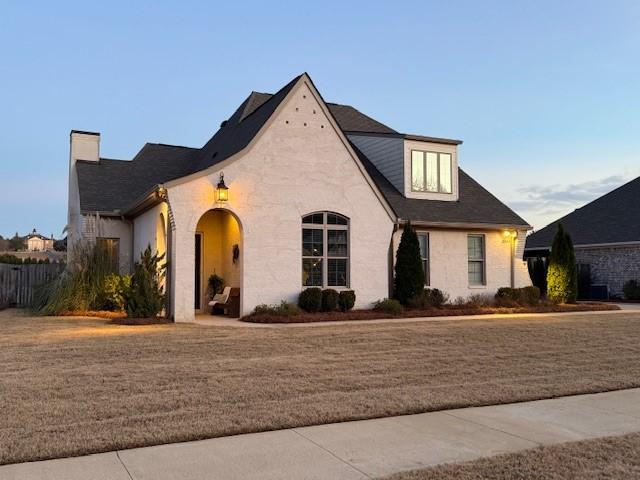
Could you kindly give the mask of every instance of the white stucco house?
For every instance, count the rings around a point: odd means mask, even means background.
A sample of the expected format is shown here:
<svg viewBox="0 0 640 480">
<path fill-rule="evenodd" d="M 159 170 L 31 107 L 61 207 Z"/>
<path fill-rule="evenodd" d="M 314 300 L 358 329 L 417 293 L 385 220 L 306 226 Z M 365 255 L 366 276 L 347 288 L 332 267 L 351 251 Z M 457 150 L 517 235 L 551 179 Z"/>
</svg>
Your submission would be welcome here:
<svg viewBox="0 0 640 480">
<path fill-rule="evenodd" d="M 301 290 L 309 286 L 353 289 L 357 296 L 357 308 L 391 295 L 393 264 L 403 224 L 410 219 L 420 236 L 428 285 L 444 290 L 453 298 L 478 293 L 492 294 L 500 287 L 530 285 L 522 250 L 529 225 L 459 168 L 458 149 L 461 141 L 400 133 L 348 106 L 325 102 L 307 74 L 301 74 L 274 94 L 252 92 L 202 148 L 147 143 L 132 160 L 116 160 L 99 157 L 100 134 L 72 130 L 69 173 L 69 251 L 78 241 L 101 241 L 119 260 L 119 270 L 126 273 L 148 245 L 166 255 L 169 261 L 167 284 L 169 300 L 168 314 L 177 321 L 189 321 L 206 306 L 205 291 L 208 277 L 216 272 L 228 285 L 240 289 L 241 314 L 249 314 L 257 304 L 296 300 Z M 227 200 L 216 192 L 223 174 Z"/>
</svg>

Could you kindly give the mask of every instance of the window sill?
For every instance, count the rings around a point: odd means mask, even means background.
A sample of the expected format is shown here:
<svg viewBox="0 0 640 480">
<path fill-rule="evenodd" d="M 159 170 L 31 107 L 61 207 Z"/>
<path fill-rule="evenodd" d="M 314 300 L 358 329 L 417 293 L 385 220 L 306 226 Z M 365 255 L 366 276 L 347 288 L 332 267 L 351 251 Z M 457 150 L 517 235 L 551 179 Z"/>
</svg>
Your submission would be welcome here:
<svg viewBox="0 0 640 480">
<path fill-rule="evenodd" d="M 487 285 L 468 285 L 468 288 L 471 289 L 486 289 L 487 287 Z"/>
</svg>

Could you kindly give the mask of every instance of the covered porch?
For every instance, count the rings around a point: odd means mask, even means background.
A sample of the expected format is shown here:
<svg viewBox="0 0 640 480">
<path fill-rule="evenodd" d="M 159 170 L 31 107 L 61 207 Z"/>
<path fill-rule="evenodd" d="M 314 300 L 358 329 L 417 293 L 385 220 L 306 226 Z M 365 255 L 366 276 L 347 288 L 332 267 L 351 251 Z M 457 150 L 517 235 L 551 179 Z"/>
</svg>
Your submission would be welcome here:
<svg viewBox="0 0 640 480">
<path fill-rule="evenodd" d="M 239 317 L 241 312 L 242 290 L 242 230 L 240 222 L 234 214 L 228 210 L 219 208 L 209 210 L 202 215 L 197 224 L 194 241 L 194 281 L 195 285 L 194 306 L 195 314 L 208 314 L 212 313 L 232 317 Z M 228 294 L 223 303 L 213 308 L 208 304 L 217 292 L 213 289 L 217 281 Z"/>
</svg>

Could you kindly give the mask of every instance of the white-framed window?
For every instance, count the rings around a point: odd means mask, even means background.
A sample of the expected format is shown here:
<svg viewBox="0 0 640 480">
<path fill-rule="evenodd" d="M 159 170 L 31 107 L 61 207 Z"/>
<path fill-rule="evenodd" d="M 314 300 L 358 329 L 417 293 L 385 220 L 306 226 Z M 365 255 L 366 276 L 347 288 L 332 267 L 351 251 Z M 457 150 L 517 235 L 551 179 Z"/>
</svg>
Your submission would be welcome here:
<svg viewBox="0 0 640 480">
<path fill-rule="evenodd" d="M 332 212 L 317 212 L 302 217 L 302 287 L 349 287 L 349 222 L 346 217 Z"/>
<path fill-rule="evenodd" d="M 429 257 L 430 259 L 429 250 L 429 233 L 417 233 L 420 249 L 420 254 L 422 262 L 423 269 L 425 274 L 425 285 L 428 286 L 430 285 L 430 264 Z"/>
<path fill-rule="evenodd" d="M 452 157 L 451 153 L 411 150 L 411 189 L 415 192 L 452 193 Z"/>
<path fill-rule="evenodd" d="M 472 234 L 468 236 L 468 280 L 470 286 L 481 286 L 486 285 L 486 259 L 485 236 L 482 234 Z"/>
</svg>

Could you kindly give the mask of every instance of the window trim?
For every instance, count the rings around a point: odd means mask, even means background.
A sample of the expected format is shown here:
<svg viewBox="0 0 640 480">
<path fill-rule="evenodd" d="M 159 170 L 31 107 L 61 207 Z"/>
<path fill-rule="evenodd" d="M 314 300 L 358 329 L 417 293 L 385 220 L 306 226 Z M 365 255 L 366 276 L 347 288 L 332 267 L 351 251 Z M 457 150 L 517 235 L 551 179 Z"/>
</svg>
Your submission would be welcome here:
<svg viewBox="0 0 640 480">
<path fill-rule="evenodd" d="M 453 195 L 454 188 L 453 181 L 453 153 L 449 152 L 441 152 L 429 150 L 412 149 L 410 151 L 410 182 L 411 192 L 419 193 L 438 194 Z M 424 189 L 420 190 L 416 190 L 414 187 L 413 176 L 413 156 L 414 152 L 422 153 L 423 179 Z M 437 190 L 427 190 L 427 153 L 436 154 L 437 186 Z M 449 155 L 449 170 L 450 174 L 449 183 L 449 191 L 441 190 L 440 161 L 441 155 Z"/>
<path fill-rule="evenodd" d="M 424 272 L 425 278 L 424 285 L 428 287 L 431 285 L 430 278 L 430 269 L 431 265 L 430 256 L 430 232 L 421 231 L 416 232 L 418 237 L 422 236 L 426 238 L 426 257 L 422 257 L 422 252 L 420 252 L 421 259 L 424 270 L 425 261 L 427 267 Z"/>
<path fill-rule="evenodd" d="M 468 283 L 469 288 L 479 288 L 486 287 L 487 283 L 487 270 L 486 247 L 486 234 L 467 234 L 467 253 L 468 273 L 467 277 Z M 468 243 L 470 238 L 475 237 L 482 239 L 482 257 L 479 259 L 476 258 L 472 259 L 469 257 L 468 248 Z M 471 283 L 469 280 L 469 267 L 472 262 L 475 263 L 480 263 L 482 267 L 482 278 L 481 283 Z"/>
<path fill-rule="evenodd" d="M 322 285 L 306 285 L 302 284 L 302 289 L 311 288 L 329 288 L 337 290 L 346 289 L 350 289 L 350 254 L 351 250 L 350 231 L 350 220 L 347 216 L 331 211 L 317 211 L 308 213 L 302 216 L 301 225 L 301 234 L 306 229 L 311 229 L 322 230 L 323 234 L 323 248 L 322 255 L 316 256 L 305 255 L 301 248 L 301 262 L 302 272 L 304 272 L 303 267 L 305 259 L 321 259 L 322 267 Z M 329 256 L 328 247 L 328 232 L 331 230 L 339 230 L 346 231 L 347 249 L 346 256 Z M 328 278 L 329 260 L 340 259 L 346 260 L 346 285 L 329 285 Z M 323 214 L 323 223 L 305 223 L 304 219 L 309 216 L 316 214 Z M 345 225 L 337 224 L 328 224 L 328 215 L 336 215 L 346 221 Z"/>
</svg>

